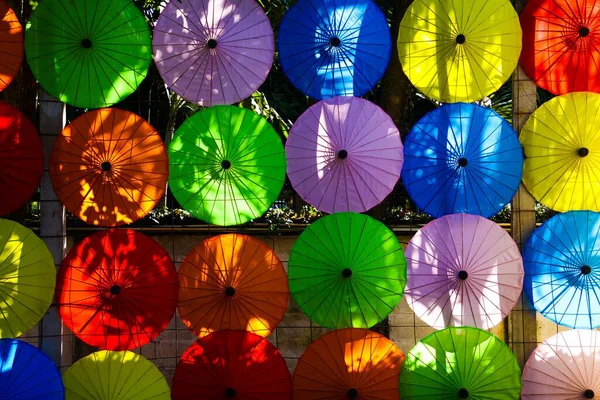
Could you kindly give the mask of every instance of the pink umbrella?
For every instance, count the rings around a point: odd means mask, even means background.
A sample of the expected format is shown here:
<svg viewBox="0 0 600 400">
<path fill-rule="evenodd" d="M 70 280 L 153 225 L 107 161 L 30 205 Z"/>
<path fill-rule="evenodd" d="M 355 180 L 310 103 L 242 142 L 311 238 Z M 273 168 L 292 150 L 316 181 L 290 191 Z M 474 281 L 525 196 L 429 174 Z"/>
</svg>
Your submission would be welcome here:
<svg viewBox="0 0 600 400">
<path fill-rule="evenodd" d="M 409 243 L 405 253 L 407 261 L 407 282 L 405 293 L 409 305 L 418 317 L 431 326 L 440 329 L 452 326 L 471 326 L 483 329 L 489 329 L 502 321 L 515 305 L 521 294 L 524 274 L 522 258 L 515 242 L 499 225 L 483 217 L 467 214 L 451 214 L 432 221 L 416 233 Z"/>
<path fill-rule="evenodd" d="M 172 0 L 162 11 L 154 30 L 153 45 L 155 63 L 165 83 L 178 94 L 187 100 L 205 106 L 236 103 L 251 95 L 265 80 L 272 65 L 274 53 L 274 41 L 272 28 L 267 17 L 259 5 L 253 0 Z"/>
<path fill-rule="evenodd" d="M 295 190 L 304 200 L 320 210 L 329 213 L 349 211 L 364 212 L 379 204 L 393 189 L 399 179 L 403 161 L 403 147 L 398 130 L 389 116 L 376 105 L 364 99 L 353 97 L 334 97 L 315 104 L 300 116 L 290 131 L 286 146 L 287 170 L 289 178 Z"/>
<path fill-rule="evenodd" d="M 536 348 L 528 360 L 524 368 L 522 378 L 522 400 L 600 399 L 600 332 L 593 330 L 571 330 L 552 336 Z"/>
</svg>

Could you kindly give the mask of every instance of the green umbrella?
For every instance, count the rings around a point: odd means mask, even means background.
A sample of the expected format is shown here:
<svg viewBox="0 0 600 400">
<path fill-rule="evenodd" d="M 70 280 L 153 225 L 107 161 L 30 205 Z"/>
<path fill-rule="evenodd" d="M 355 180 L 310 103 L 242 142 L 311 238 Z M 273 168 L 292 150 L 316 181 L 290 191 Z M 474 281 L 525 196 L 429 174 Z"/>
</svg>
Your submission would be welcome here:
<svg viewBox="0 0 600 400">
<path fill-rule="evenodd" d="M 233 106 L 215 106 L 198 112 L 186 120 L 176 132 L 169 146 L 170 172 L 169 184 L 173 194 L 182 207 L 190 212 L 197 218 L 213 224 L 225 226 L 242 224 L 260 216 L 270 207 L 280 194 L 285 178 L 286 165 L 284 148 L 280 137 L 265 119 L 249 110 Z"/>
<path fill-rule="evenodd" d="M 432 334 L 421 340 L 408 354 L 400 376 L 400 396 L 403 400 L 424 399 L 518 400 L 521 388 L 521 372 L 516 359 L 505 343 L 489 332 L 470 327 L 450 327 Z"/>
<path fill-rule="evenodd" d="M 381 321 L 395 308 L 402 296 L 406 282 L 406 261 L 401 247 L 395 235 L 382 223 L 368 216 L 350 212 L 331 214 L 318 220 L 306 229 L 295 242 L 289 258 L 288 269 L 290 290 L 295 302 L 313 321 L 328 328 L 339 329 L 351 327 L 360 328 L 370 327 Z"/>
<path fill-rule="evenodd" d="M 150 31 L 142 14 L 132 0 L 42 0 L 32 14 L 26 27 L 25 46 L 28 63 L 36 78 L 48 93 L 68 104 L 83 108 L 97 108 L 111 106 L 133 93 L 145 77 L 151 61 L 152 52 Z"/>
</svg>

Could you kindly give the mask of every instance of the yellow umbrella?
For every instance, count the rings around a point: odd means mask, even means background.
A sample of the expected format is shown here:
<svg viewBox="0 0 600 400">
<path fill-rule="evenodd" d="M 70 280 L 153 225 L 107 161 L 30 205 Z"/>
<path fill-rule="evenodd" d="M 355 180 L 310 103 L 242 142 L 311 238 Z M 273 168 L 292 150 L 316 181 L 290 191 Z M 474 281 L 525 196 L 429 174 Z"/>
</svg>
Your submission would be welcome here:
<svg viewBox="0 0 600 400">
<path fill-rule="evenodd" d="M 408 9 L 401 23 L 398 40 L 399 57 L 404 71 L 413 84 L 426 95 L 443 102 L 472 102 L 483 98 L 494 92 L 510 77 L 517 65 L 521 50 L 522 34 L 518 16 L 509 0 L 415 0 Z"/>
<path fill-rule="evenodd" d="M 600 211 L 600 180 L 597 172 L 600 165 L 600 137 L 598 126 L 600 122 L 600 94 L 585 92 L 576 92 L 553 98 L 544 104 L 529 117 L 521 132 L 520 138 L 526 157 L 524 165 L 523 182 L 532 195 L 541 203 L 557 211 L 564 212 L 572 210 L 587 210 Z"/>
<path fill-rule="evenodd" d="M 165 378 L 155 365 L 139 354 L 128 351 L 98 351 L 77 361 L 63 375 L 63 381 L 65 388 L 65 400 L 73 400 L 170 400 L 170 389 Z"/>
<path fill-rule="evenodd" d="M 33 327 L 44 316 L 52 301 L 55 289 L 56 275 L 56 270 L 53 259 L 44 242 L 40 239 L 30 230 L 15 222 L 0 218 L 0 338 L 13 338 L 21 335 Z"/>
</svg>

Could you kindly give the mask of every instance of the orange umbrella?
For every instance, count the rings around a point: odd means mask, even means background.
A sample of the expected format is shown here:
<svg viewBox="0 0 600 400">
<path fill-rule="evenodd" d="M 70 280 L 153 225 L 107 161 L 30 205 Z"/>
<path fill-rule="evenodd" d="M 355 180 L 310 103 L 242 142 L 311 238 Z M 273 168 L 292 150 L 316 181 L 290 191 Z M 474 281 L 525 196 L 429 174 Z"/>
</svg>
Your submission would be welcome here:
<svg viewBox="0 0 600 400">
<path fill-rule="evenodd" d="M 273 251 L 264 242 L 248 236 L 236 234 L 228 234 L 214 237 L 206 240 L 192 250 L 179 269 L 179 314 L 188 328 L 200 337 L 222 329 L 245 330 L 264 337 L 268 336 L 282 318 L 287 308 L 289 293 L 287 275 L 282 264 Z"/>
<path fill-rule="evenodd" d="M 314 400 L 318 399 L 341 400 L 353 399 L 370 400 L 399 400 L 399 376 L 405 357 L 393 342 L 381 335 L 366 329 L 348 328 L 341 330 L 336 330 L 322 336 L 311 344 L 300 358 L 295 370 L 293 380 L 293 400 Z"/>
<path fill-rule="evenodd" d="M 0 0 L 0 91 L 4 90 L 18 73 L 20 69 L 24 55 L 23 38 L 23 34 L 22 27 L 16 15 L 12 9 L 8 7 L 4 0 Z"/>
<path fill-rule="evenodd" d="M 84 114 L 76 119 L 64 129 L 55 142 L 50 159 L 50 177 L 57 196 L 73 214 L 89 224 L 104 226 L 114 226 L 128 224 L 147 215 L 164 194 L 168 175 L 168 160 L 164 144 L 155 129 L 146 121 L 133 113 L 117 109 L 99 109 Z"/>
</svg>

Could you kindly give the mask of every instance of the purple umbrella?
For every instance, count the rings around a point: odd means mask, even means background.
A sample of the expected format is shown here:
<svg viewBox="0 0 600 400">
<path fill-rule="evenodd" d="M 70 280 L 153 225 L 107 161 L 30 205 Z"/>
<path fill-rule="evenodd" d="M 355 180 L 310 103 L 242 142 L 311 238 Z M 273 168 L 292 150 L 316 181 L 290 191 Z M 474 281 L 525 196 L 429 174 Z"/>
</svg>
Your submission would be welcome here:
<svg viewBox="0 0 600 400">
<path fill-rule="evenodd" d="M 381 203 L 393 189 L 399 178 L 403 162 L 403 147 L 398 130 L 389 116 L 376 105 L 366 100 L 354 97 L 336 97 L 316 103 L 300 116 L 290 131 L 286 146 L 287 170 L 290 180 L 296 191 L 304 200 L 320 210 L 329 213 L 349 211 L 364 212 Z"/>
<path fill-rule="evenodd" d="M 451 214 L 432 221 L 416 233 L 407 246 L 405 253 L 407 261 L 407 283 L 405 293 L 409 305 L 418 317 L 432 327 L 440 329 L 452 326 L 472 326 L 482 329 L 489 329 L 502 321 L 515 305 L 521 293 L 524 273 L 522 259 L 517 245 L 504 229 L 495 223 L 482 217 L 468 214 Z"/>
<path fill-rule="evenodd" d="M 274 52 L 274 41 L 272 28 L 267 17 L 259 5 L 253 0 L 172 0 L 162 11 L 154 31 L 153 46 L 155 63 L 165 83 L 178 94 L 187 100 L 205 106 L 236 103 L 250 96 L 265 80 L 272 65 Z"/>
</svg>

